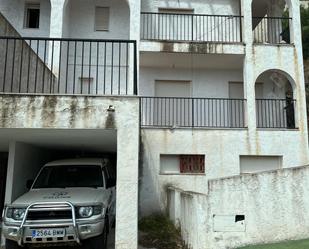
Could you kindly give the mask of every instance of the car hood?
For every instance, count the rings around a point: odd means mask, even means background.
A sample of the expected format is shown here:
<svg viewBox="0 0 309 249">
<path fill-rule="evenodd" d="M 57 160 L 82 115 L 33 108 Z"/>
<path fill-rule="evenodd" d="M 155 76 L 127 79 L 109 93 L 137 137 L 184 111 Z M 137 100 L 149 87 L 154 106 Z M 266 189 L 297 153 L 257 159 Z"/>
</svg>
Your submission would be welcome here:
<svg viewBox="0 0 309 249">
<path fill-rule="evenodd" d="M 20 197 L 15 201 L 14 201 L 12 205 L 17 206 L 27 206 L 33 203 L 38 202 L 45 202 L 49 203 L 62 202 L 70 202 L 75 205 L 80 205 L 100 203 L 105 203 L 108 198 L 108 193 L 105 189 L 101 188 L 60 188 L 62 189 L 55 188 L 50 189 L 34 189 L 28 192 Z"/>
</svg>

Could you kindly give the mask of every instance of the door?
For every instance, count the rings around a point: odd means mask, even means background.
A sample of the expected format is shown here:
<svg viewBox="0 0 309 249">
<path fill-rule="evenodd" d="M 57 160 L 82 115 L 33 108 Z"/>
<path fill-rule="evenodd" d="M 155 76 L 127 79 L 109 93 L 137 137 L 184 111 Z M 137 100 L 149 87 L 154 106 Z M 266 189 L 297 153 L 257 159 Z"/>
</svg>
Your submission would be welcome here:
<svg viewBox="0 0 309 249">
<path fill-rule="evenodd" d="M 244 102 L 244 87 L 243 82 L 229 82 L 229 93 L 228 114 L 228 119 L 227 119 L 229 123 L 228 126 L 236 128 L 237 127 L 243 127 L 245 124 L 245 120 L 244 122 L 245 117 Z M 263 97 L 263 84 L 261 83 L 256 83 L 255 86 L 255 94 L 257 99 Z"/>
<path fill-rule="evenodd" d="M 2 214 L 3 209 L 4 205 L 5 193 L 7 170 L 8 157 L 8 153 L 4 153 L 0 152 L 0 214 Z"/>
<path fill-rule="evenodd" d="M 158 31 L 159 39 L 162 40 L 190 41 L 194 38 L 192 36 L 193 32 L 192 27 L 194 27 L 193 22 L 193 15 L 194 11 L 193 9 L 171 8 L 159 8 L 159 15 L 157 15 L 158 27 Z"/>
<path fill-rule="evenodd" d="M 155 98 L 153 102 L 154 117 L 153 119 L 155 125 L 160 126 L 170 127 L 174 126 L 187 127 L 192 126 L 192 109 L 191 86 L 191 81 L 165 81 L 159 80 L 155 82 Z"/>
</svg>

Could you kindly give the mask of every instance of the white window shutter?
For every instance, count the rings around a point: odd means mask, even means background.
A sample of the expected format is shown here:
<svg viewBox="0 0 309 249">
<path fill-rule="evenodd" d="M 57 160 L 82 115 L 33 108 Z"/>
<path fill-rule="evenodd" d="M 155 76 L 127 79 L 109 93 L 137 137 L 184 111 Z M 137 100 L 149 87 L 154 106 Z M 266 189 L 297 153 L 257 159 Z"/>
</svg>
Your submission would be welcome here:
<svg viewBox="0 0 309 249">
<path fill-rule="evenodd" d="M 98 31 L 108 31 L 109 29 L 109 24 L 110 8 L 108 7 L 96 7 L 95 14 L 95 30 Z"/>
</svg>

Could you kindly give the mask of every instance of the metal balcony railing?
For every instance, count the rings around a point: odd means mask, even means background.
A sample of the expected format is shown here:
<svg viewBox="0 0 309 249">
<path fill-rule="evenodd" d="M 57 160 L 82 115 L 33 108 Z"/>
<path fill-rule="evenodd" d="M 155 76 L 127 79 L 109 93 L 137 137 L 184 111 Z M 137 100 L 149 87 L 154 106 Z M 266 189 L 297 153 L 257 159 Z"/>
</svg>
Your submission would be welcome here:
<svg viewBox="0 0 309 249">
<path fill-rule="evenodd" d="M 256 99 L 256 106 L 257 128 L 273 128 L 292 129 L 296 128 L 295 119 L 295 110 L 296 100 L 292 99 Z"/>
<path fill-rule="evenodd" d="M 242 16 L 226 15 L 209 15 L 187 14 L 159 13 L 143 12 L 141 14 L 141 39 L 144 40 L 177 41 L 198 42 L 208 42 L 233 43 L 242 42 Z"/>
<path fill-rule="evenodd" d="M 127 40 L 95 40 L 75 39 L 29 38 L 5 37 L 0 37 L 0 92 L 9 93 L 54 94 L 70 94 L 75 95 L 79 94 L 94 95 L 137 95 L 137 55 L 136 42 Z"/>
<path fill-rule="evenodd" d="M 252 19 L 253 31 L 253 35 L 254 43 L 260 43 L 281 44 L 290 44 L 290 30 L 292 18 L 278 17 L 253 17 Z"/>
<path fill-rule="evenodd" d="M 208 98 L 187 98 L 165 97 L 141 97 L 141 127 L 190 127 L 197 128 L 202 127 L 225 128 L 245 128 L 245 109 L 246 99 L 230 99 Z"/>
</svg>

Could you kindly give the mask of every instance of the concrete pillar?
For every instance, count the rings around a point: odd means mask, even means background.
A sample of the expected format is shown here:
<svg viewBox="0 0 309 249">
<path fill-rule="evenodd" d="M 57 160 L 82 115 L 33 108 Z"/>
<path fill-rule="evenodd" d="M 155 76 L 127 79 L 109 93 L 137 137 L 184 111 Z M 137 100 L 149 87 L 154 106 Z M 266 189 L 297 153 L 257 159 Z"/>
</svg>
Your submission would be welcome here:
<svg viewBox="0 0 309 249">
<path fill-rule="evenodd" d="M 53 38 L 62 38 L 63 34 L 64 20 L 64 11 L 66 0 L 50 0 L 51 4 L 51 9 L 50 30 L 50 37 Z M 60 48 L 60 42 L 50 42 L 49 45 L 49 67 L 52 71 L 55 76 L 58 77 L 59 75 L 59 70 Z"/>
<path fill-rule="evenodd" d="M 5 197 L 5 204 L 11 204 L 12 202 L 13 185 L 14 177 L 14 170 L 15 152 L 16 142 L 10 142 L 9 147 L 8 167 L 7 170 L 6 188 Z"/>
<path fill-rule="evenodd" d="M 245 52 L 243 76 L 244 80 L 244 95 L 247 100 L 247 107 L 246 111 L 247 123 L 249 133 L 256 130 L 256 118 L 255 95 L 255 82 L 253 58 L 253 40 L 252 21 L 252 17 L 251 0 L 241 0 L 242 7 L 243 23 L 244 23 L 243 28 L 243 41 L 246 45 Z"/>
<path fill-rule="evenodd" d="M 139 128 L 138 115 L 136 121 L 129 124 L 123 119 L 124 125 L 120 127 L 117 131 L 117 182 L 116 205 L 116 228 L 115 249 L 137 249 L 138 245 L 138 169 L 139 147 Z"/>
<path fill-rule="evenodd" d="M 141 16 L 140 18 L 141 8 L 141 1 L 132 0 L 128 0 L 130 11 L 130 39 L 132 40 L 136 40 L 137 44 L 137 54 L 139 50 L 138 51 L 140 40 L 140 22 Z M 137 68 L 136 75 L 139 75 L 139 57 L 138 55 L 136 59 L 137 61 Z M 139 77 L 137 77 L 137 86 L 139 86 Z M 135 75 L 131 75 L 129 79 L 129 80 L 133 80 L 133 76 Z M 130 69 L 129 71 L 132 72 L 134 71 Z M 130 67 L 132 66 L 134 65 L 130 65 Z"/>
<path fill-rule="evenodd" d="M 50 37 L 55 38 L 60 38 L 62 37 L 63 27 L 63 23 L 64 17 L 63 12 L 64 14 L 64 8 L 66 0 L 50 0 L 51 4 L 51 11 L 50 30 Z"/>
<path fill-rule="evenodd" d="M 290 30 L 291 30 L 291 41 L 294 45 L 295 56 L 294 59 L 295 73 L 295 77 L 296 89 L 294 89 L 294 94 L 297 101 L 296 116 L 297 125 L 301 131 L 307 133 L 307 119 L 306 102 L 305 81 L 303 60 L 302 43 L 301 21 L 300 18 L 300 4 L 298 0 L 291 0 L 290 5 L 290 16 L 292 19 Z M 306 138 L 306 145 L 308 142 Z"/>
</svg>

